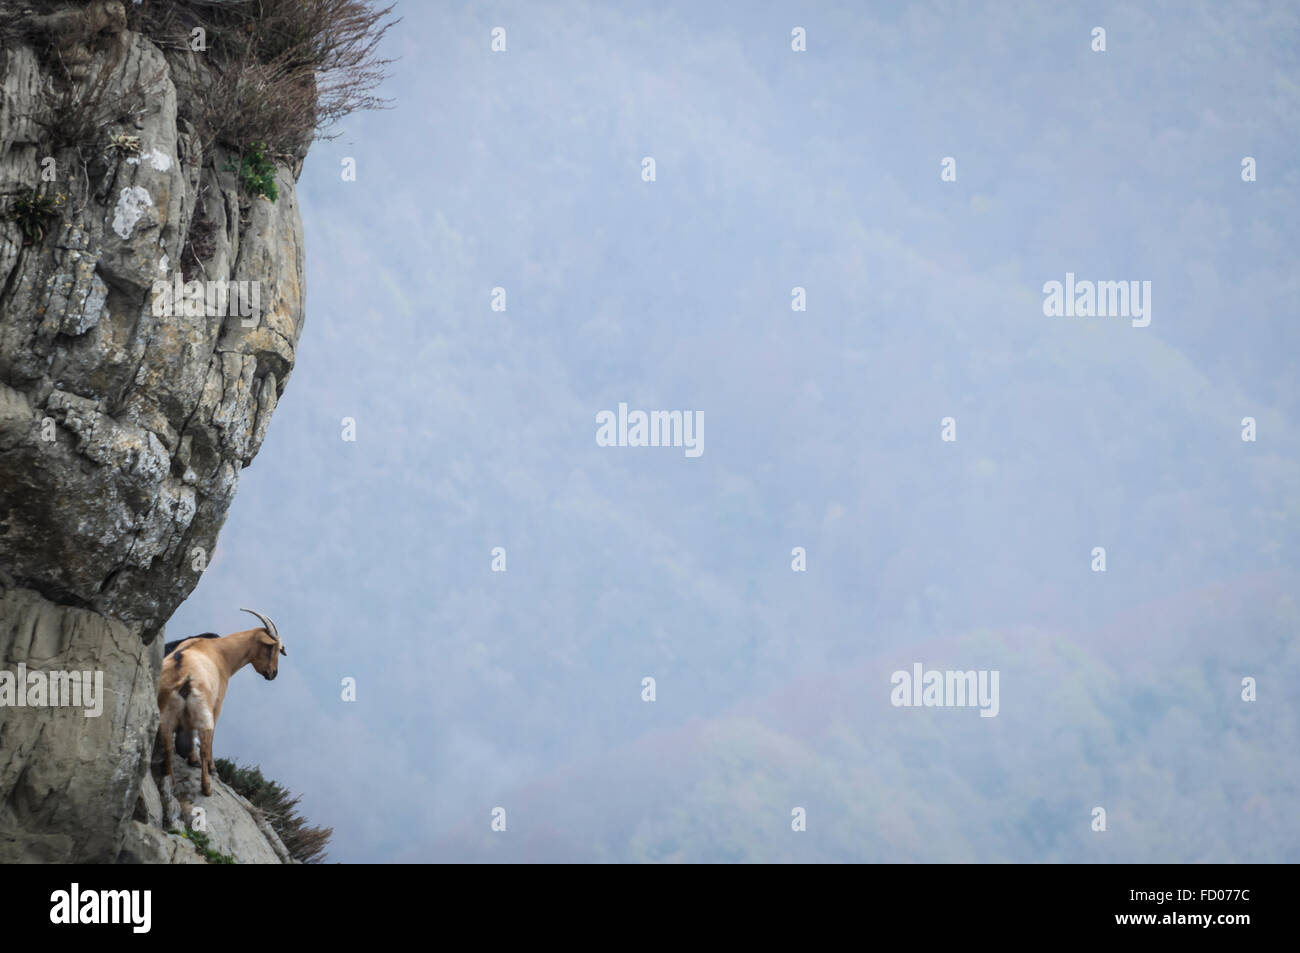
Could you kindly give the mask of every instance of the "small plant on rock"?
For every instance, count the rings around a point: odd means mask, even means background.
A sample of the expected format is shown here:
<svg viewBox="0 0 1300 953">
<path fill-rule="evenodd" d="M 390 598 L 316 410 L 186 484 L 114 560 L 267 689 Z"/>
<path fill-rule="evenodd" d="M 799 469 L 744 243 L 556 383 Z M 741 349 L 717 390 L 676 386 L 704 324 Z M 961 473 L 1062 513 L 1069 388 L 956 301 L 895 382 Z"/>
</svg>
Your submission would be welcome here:
<svg viewBox="0 0 1300 953">
<path fill-rule="evenodd" d="M 199 831 L 172 829 L 167 832 L 187 839 L 194 845 L 196 852 L 203 856 L 209 864 L 236 864 L 233 855 L 223 854 L 210 847 L 210 841 L 207 834 Z"/>
<path fill-rule="evenodd" d="M 127 156 L 138 156 L 142 149 L 141 138 L 135 135 L 117 134 L 109 137 L 111 148 L 120 155 Z"/>
<path fill-rule="evenodd" d="M 66 199 L 63 193 L 42 193 L 34 188 L 31 192 L 17 197 L 11 202 L 8 217 L 17 224 L 24 237 L 24 245 L 34 245 L 43 240 L 48 231 L 51 220 L 57 217 Z"/>
<path fill-rule="evenodd" d="M 236 172 L 241 185 L 250 195 L 266 197 L 273 202 L 278 198 L 278 191 L 275 181 L 275 165 L 268 156 L 266 142 L 258 141 L 252 143 L 242 157 L 239 165 L 235 166 L 233 159 L 227 162 L 226 170 Z"/>
</svg>

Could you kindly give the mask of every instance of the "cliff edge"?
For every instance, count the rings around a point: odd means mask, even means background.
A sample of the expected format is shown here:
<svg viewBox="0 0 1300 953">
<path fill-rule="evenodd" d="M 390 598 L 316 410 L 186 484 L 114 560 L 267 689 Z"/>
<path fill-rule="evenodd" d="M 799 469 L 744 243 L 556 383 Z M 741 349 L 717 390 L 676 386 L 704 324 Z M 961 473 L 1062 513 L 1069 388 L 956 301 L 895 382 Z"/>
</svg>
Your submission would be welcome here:
<svg viewBox="0 0 1300 953">
<path fill-rule="evenodd" d="M 210 135 L 211 94 L 221 86 L 206 53 L 138 30 L 130 7 L 110 2 L 9 4 L 0 13 L 0 672 L 103 674 L 102 712 L 30 698 L 21 706 L 0 687 L 0 862 L 191 861 L 169 825 L 148 768 L 158 721 L 155 696 L 164 624 L 205 569 L 245 468 L 257 454 L 291 371 L 304 318 L 303 246 L 295 183 L 306 148 L 270 155 L 274 200 L 248 191 L 237 134 Z M 213 850 L 250 862 L 288 860 L 279 839 L 221 784 L 204 800 Z M 258 289 L 256 316 L 159 306 L 156 281 L 246 282 Z M 177 798 L 185 798 L 184 762 L 178 766 Z"/>
</svg>

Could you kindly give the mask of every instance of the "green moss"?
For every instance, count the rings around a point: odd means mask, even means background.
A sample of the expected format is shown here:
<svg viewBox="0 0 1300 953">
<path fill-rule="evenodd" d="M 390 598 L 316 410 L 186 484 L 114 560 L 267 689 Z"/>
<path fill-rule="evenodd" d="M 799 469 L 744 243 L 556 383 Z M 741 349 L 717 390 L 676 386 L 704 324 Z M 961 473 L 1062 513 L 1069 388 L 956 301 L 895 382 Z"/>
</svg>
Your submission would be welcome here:
<svg viewBox="0 0 1300 953">
<path fill-rule="evenodd" d="M 188 830 L 171 829 L 167 832 L 187 839 L 194 844 L 196 852 L 203 856 L 209 864 L 233 864 L 238 863 L 232 855 L 223 854 L 210 847 L 209 837 L 203 832 Z"/>
</svg>

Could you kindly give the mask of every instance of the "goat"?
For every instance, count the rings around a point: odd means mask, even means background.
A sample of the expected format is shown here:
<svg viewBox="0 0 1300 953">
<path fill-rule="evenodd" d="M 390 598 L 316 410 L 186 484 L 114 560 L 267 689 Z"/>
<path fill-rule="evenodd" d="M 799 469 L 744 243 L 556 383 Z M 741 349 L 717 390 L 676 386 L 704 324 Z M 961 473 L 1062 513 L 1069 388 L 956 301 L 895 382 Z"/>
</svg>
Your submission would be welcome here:
<svg viewBox="0 0 1300 953">
<path fill-rule="evenodd" d="M 173 768 L 173 747 L 178 748 L 191 765 L 201 764 L 201 790 L 206 797 L 211 795 L 210 773 L 215 770 L 212 754 L 212 738 L 222 707 L 230 676 L 249 663 L 267 680 L 274 680 L 278 673 L 278 656 L 287 654 L 274 622 L 252 609 L 240 609 L 259 618 L 264 626 L 221 637 L 208 633 L 167 644 L 158 693 L 160 717 L 159 733 L 163 745 L 165 774 L 175 783 Z M 193 736 L 196 731 L 199 737 L 199 753 L 197 763 L 193 751 Z M 179 737 L 185 745 L 176 744 Z"/>
</svg>

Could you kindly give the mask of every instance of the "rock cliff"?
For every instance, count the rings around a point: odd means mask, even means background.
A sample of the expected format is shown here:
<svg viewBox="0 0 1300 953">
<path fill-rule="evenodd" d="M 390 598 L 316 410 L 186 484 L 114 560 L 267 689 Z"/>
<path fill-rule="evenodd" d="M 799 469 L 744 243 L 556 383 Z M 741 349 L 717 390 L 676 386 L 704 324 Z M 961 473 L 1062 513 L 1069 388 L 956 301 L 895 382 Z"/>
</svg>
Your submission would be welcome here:
<svg viewBox="0 0 1300 953">
<path fill-rule="evenodd" d="M 112 2 L 0 4 L 0 671 L 103 672 L 103 711 L 91 718 L 80 708 L 0 705 L 0 862 L 191 861 L 188 843 L 169 835 L 148 768 L 157 721 L 155 696 L 164 622 L 198 582 L 238 487 L 240 470 L 256 456 L 291 370 L 304 316 L 303 243 L 295 187 L 303 153 L 275 156 L 275 201 L 241 188 L 237 150 L 202 134 L 195 100 L 210 79 L 203 52 L 160 43 L 133 28 L 128 6 Z M 229 790 L 219 785 L 207 813 L 212 848 L 251 862 L 288 858 Z M 195 313 L 159 306 L 155 282 L 256 282 L 261 315 Z M 182 766 L 176 795 L 186 797 Z"/>
</svg>

